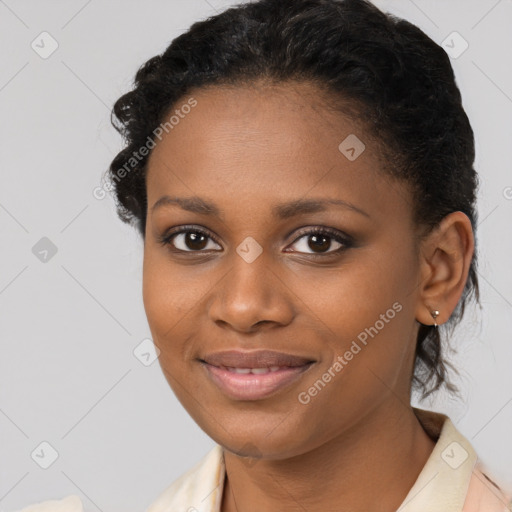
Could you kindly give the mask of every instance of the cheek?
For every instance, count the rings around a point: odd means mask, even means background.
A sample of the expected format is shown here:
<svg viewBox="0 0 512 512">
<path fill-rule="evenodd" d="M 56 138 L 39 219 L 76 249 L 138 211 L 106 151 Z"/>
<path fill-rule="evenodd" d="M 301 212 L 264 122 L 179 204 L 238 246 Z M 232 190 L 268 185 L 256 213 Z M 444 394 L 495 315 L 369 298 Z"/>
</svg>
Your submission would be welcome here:
<svg viewBox="0 0 512 512">
<path fill-rule="evenodd" d="M 344 356 L 347 362 L 343 370 L 346 390 L 367 383 L 372 377 L 372 373 L 391 384 L 404 369 L 414 345 L 414 293 L 411 293 L 417 270 L 416 258 L 411 246 L 403 247 L 397 242 L 380 246 L 373 251 L 354 255 L 354 259 L 315 283 L 315 294 L 311 300 L 315 305 L 316 316 L 328 327 L 328 337 L 334 361 L 339 355 Z"/>
<path fill-rule="evenodd" d="M 315 317 L 331 331 L 342 338 L 353 337 L 366 328 L 372 325 L 398 301 L 403 307 L 410 291 L 411 265 L 409 261 L 399 261 L 395 258 L 383 258 L 382 251 L 375 260 L 370 253 L 363 256 L 355 255 L 353 260 L 342 266 L 329 272 L 319 272 L 311 276 L 311 280 L 306 276 L 300 294 L 307 306 L 315 311 Z"/>
<path fill-rule="evenodd" d="M 191 295 L 190 287 L 185 286 L 180 280 L 181 273 L 174 270 L 163 258 L 145 250 L 143 268 L 143 302 L 154 345 L 160 350 L 158 361 L 165 378 L 178 399 L 187 410 L 194 404 L 189 403 L 191 393 L 195 394 L 194 388 L 195 384 L 191 378 L 190 370 L 186 362 L 190 357 L 190 348 L 187 337 L 193 328 L 191 324 L 194 313 L 193 309 L 197 302 Z"/>
<path fill-rule="evenodd" d="M 161 256 L 150 250 L 145 250 L 143 266 L 143 284 L 142 289 L 144 306 L 149 326 L 153 335 L 155 344 L 162 350 L 166 347 L 166 339 L 179 339 L 173 335 L 195 304 L 189 287 L 181 281 L 181 273 L 174 270 Z"/>
</svg>

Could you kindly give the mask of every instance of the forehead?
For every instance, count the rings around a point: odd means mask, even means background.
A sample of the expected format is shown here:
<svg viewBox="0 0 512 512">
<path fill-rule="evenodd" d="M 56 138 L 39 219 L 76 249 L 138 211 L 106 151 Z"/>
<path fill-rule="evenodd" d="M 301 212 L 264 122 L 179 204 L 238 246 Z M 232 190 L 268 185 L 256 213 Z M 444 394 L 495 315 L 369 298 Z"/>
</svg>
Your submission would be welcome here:
<svg viewBox="0 0 512 512">
<path fill-rule="evenodd" d="M 209 197 L 215 197 L 230 203 L 243 201 L 247 204 L 252 197 L 261 204 L 278 203 L 278 199 L 324 195 L 349 197 L 352 204 L 372 197 L 376 207 L 387 197 L 382 188 L 389 185 L 389 180 L 381 170 L 380 154 L 377 143 L 363 126 L 335 108 L 327 93 L 310 84 L 291 83 L 268 86 L 214 86 L 195 90 L 174 105 L 173 113 L 192 98 L 198 103 L 186 114 L 182 114 L 178 123 L 158 141 L 150 156 L 147 168 L 147 190 L 149 208 L 164 194 Z"/>
<path fill-rule="evenodd" d="M 337 151 L 341 138 L 356 131 L 361 139 L 369 139 L 366 128 L 336 109 L 333 95 L 309 83 L 288 82 L 277 84 L 268 84 L 261 81 L 250 85 L 212 86 L 196 89 L 176 102 L 164 120 L 172 117 L 175 124 L 167 129 L 153 154 L 169 150 L 194 148 L 194 157 L 198 158 L 208 152 L 210 158 L 220 151 L 229 151 L 232 158 L 237 152 L 246 158 L 264 144 L 265 153 L 260 152 L 259 157 L 263 160 L 270 150 L 273 154 L 289 152 L 288 158 L 310 156 L 318 160 L 322 156 L 317 150 Z M 336 105 L 345 110 L 354 110 L 349 101 L 343 102 L 338 99 Z M 187 113 L 176 116 L 192 98 L 197 105 L 186 109 Z"/>
</svg>

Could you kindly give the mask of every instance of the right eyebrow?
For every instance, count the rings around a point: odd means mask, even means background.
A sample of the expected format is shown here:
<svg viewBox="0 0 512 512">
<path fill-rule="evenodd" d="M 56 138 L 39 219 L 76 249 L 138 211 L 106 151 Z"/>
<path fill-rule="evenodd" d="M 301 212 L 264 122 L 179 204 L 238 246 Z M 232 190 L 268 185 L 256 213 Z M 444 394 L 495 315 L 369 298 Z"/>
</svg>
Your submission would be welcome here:
<svg viewBox="0 0 512 512">
<path fill-rule="evenodd" d="M 183 209 L 195 213 L 207 215 L 213 215 L 219 217 L 223 217 L 221 210 L 214 204 L 202 198 L 195 196 L 185 198 L 175 197 L 164 195 L 156 201 L 150 210 L 153 212 L 158 208 L 167 205 L 178 205 Z"/>
</svg>

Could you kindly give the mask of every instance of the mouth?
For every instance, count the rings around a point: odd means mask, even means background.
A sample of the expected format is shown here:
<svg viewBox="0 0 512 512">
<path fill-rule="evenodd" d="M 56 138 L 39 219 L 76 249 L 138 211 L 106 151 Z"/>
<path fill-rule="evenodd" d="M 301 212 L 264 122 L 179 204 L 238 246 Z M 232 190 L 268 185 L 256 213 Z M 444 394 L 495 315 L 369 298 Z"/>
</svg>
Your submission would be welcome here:
<svg viewBox="0 0 512 512">
<path fill-rule="evenodd" d="M 260 400 L 271 396 L 289 386 L 301 377 L 316 361 L 309 358 L 267 350 L 262 350 L 247 352 L 233 350 L 209 354 L 199 360 L 207 372 L 209 378 L 225 395 L 234 400 Z"/>
</svg>

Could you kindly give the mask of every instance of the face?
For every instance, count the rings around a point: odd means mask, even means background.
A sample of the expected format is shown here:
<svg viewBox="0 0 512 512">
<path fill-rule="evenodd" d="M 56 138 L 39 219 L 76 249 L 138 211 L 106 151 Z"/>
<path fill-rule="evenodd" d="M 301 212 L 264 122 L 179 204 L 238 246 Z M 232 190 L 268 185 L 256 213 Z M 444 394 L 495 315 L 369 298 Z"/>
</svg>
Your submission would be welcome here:
<svg viewBox="0 0 512 512">
<path fill-rule="evenodd" d="M 202 88 L 193 93 L 194 107 L 158 142 L 149 159 L 147 173 L 148 207 L 144 249 L 143 300 L 153 339 L 160 352 L 159 363 L 176 396 L 200 427 L 214 440 L 232 452 L 277 459 L 303 454 L 344 433 L 377 407 L 408 405 L 417 326 L 415 319 L 419 270 L 416 230 L 412 220 L 411 194 L 404 183 L 392 181 L 383 173 L 378 148 L 362 125 L 323 107 L 321 92 L 306 84 L 283 84 L 272 87 Z"/>
</svg>

